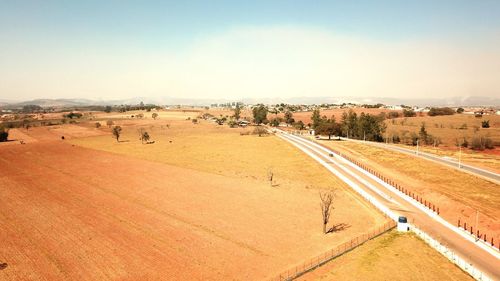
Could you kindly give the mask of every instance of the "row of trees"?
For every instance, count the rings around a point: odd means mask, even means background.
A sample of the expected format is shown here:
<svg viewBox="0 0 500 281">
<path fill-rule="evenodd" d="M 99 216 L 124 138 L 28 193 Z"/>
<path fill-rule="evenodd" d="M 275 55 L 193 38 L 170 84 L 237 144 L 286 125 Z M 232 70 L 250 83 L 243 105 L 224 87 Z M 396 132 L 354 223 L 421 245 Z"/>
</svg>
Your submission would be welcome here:
<svg viewBox="0 0 500 281">
<path fill-rule="evenodd" d="M 386 129 L 386 125 L 384 122 L 385 116 L 376 116 L 369 114 L 362 113 L 358 116 L 352 109 L 347 112 L 343 112 L 340 122 L 336 122 L 335 116 L 328 118 L 325 116 L 320 116 L 320 110 L 314 110 L 311 118 L 312 122 L 312 127 L 315 131 L 315 134 L 328 135 L 330 139 L 333 135 L 359 139 L 363 139 L 373 141 L 383 141 L 383 134 Z"/>
<path fill-rule="evenodd" d="M 279 112 L 277 111 L 269 112 L 268 107 L 262 104 L 258 104 L 260 105 L 255 106 L 252 110 L 254 121 L 257 125 L 262 124 L 269 124 L 275 127 L 279 126 L 279 124 L 283 122 L 287 124 L 295 127 L 295 128 L 300 130 L 305 129 L 305 124 L 301 121 L 296 121 L 293 117 L 293 112 L 290 110 L 285 110 L 283 118 L 277 116 Z M 275 114 L 275 117 L 268 121 L 268 114 L 270 113 Z"/>
</svg>

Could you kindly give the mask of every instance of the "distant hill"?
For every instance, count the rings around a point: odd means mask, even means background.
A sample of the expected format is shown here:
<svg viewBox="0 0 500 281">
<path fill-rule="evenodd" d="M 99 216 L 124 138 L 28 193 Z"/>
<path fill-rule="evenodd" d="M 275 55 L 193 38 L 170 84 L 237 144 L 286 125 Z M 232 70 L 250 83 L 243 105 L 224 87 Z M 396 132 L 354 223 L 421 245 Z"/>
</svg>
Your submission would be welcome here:
<svg viewBox="0 0 500 281">
<path fill-rule="evenodd" d="M 143 102 L 146 104 L 171 105 L 192 105 L 199 106 L 208 105 L 216 103 L 223 103 L 239 101 L 249 104 L 265 103 L 266 104 L 286 103 L 299 104 L 320 104 L 324 103 L 335 104 L 347 103 L 362 104 L 373 104 L 380 103 L 390 105 L 429 106 L 487 106 L 500 107 L 500 98 L 494 97 L 461 97 L 445 98 L 425 99 L 391 98 L 375 97 L 371 98 L 355 97 L 305 97 L 283 98 L 255 98 L 233 99 L 228 98 L 224 99 L 193 99 L 187 98 L 165 97 L 152 98 L 146 97 L 135 97 L 126 99 L 114 100 L 71 99 L 38 99 L 20 102 L 5 100 L 0 100 L 0 106 L 7 108 L 18 108 L 27 105 L 38 105 L 44 107 L 72 107 L 96 105 L 120 105 L 124 104 L 133 105 Z"/>
</svg>

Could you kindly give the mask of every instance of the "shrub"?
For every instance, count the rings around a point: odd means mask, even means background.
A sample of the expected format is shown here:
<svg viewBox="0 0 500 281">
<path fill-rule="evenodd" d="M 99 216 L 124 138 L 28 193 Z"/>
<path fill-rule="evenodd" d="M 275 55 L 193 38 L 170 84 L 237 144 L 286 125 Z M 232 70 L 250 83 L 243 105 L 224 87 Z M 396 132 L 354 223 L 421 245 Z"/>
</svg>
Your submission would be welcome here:
<svg viewBox="0 0 500 281">
<path fill-rule="evenodd" d="M 399 117 L 399 113 L 396 111 L 392 111 L 388 113 L 388 118 L 390 119 L 397 118 Z"/>
<path fill-rule="evenodd" d="M 235 120 L 231 118 L 227 123 L 230 128 L 234 128 L 238 126 L 238 122 Z"/>
<path fill-rule="evenodd" d="M 9 134 L 8 129 L 1 127 L 0 128 L 0 142 L 6 142 L 8 140 L 8 136 Z"/>
<path fill-rule="evenodd" d="M 305 129 L 305 125 L 302 121 L 298 120 L 300 121 L 294 123 L 293 125 L 296 129 L 301 130 Z"/>
<path fill-rule="evenodd" d="M 415 117 L 416 115 L 415 111 L 411 109 L 403 109 L 403 116 L 406 117 Z"/>
<path fill-rule="evenodd" d="M 114 126 L 114 124 L 113 120 L 107 120 L 106 123 L 108 127 L 111 127 L 113 124 Z"/>
<path fill-rule="evenodd" d="M 464 112 L 464 108 L 458 107 L 460 108 L 457 108 L 456 112 L 460 114 Z"/>
<path fill-rule="evenodd" d="M 472 138 L 471 145 L 471 149 L 476 150 L 493 149 L 494 147 L 492 139 L 488 137 L 480 136 L 475 136 Z"/>
<path fill-rule="evenodd" d="M 455 114 L 455 111 L 452 109 L 448 107 L 434 108 L 434 107 L 430 109 L 428 113 L 429 116 L 449 115 L 451 115 Z"/>
<path fill-rule="evenodd" d="M 269 125 L 274 127 L 278 127 L 280 123 L 280 122 L 279 118 L 274 118 L 270 120 Z"/>
<path fill-rule="evenodd" d="M 395 134 L 397 135 L 393 135 L 392 138 L 392 142 L 395 143 L 400 143 L 401 141 L 400 137 L 398 136 L 400 135 Z"/>
<path fill-rule="evenodd" d="M 72 112 L 64 115 L 63 116 L 63 117 L 71 119 L 76 118 L 80 118 L 84 115 L 80 113 L 76 113 Z"/>
<path fill-rule="evenodd" d="M 96 128 L 100 128 L 101 127 L 101 123 L 100 122 L 96 122 L 95 125 Z"/>
<path fill-rule="evenodd" d="M 467 148 L 469 144 L 466 138 L 464 137 L 460 139 L 457 138 L 456 141 L 456 146 L 460 146 L 466 148 Z"/>
<path fill-rule="evenodd" d="M 260 126 L 256 126 L 253 132 L 254 135 L 258 135 L 260 138 L 260 136 L 269 134 L 267 130 L 264 128 Z"/>
<path fill-rule="evenodd" d="M 482 120 L 481 127 L 484 128 L 488 128 L 490 127 L 489 120 L 484 120 L 483 122 Z"/>
</svg>

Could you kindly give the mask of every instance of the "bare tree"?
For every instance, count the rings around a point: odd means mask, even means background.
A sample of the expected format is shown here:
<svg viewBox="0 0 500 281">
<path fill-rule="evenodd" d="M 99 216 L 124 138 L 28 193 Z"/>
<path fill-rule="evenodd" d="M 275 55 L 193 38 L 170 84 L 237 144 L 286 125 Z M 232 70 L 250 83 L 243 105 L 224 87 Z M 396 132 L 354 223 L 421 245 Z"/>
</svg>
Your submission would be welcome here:
<svg viewBox="0 0 500 281">
<path fill-rule="evenodd" d="M 319 193 L 321 201 L 320 204 L 322 213 L 323 225 L 323 231 L 326 235 L 327 231 L 327 229 L 326 228 L 330 218 L 332 208 L 333 210 L 334 208 L 332 205 L 334 197 L 334 193 L 332 192 L 325 192 L 323 193 L 321 192 Z"/>
<path fill-rule="evenodd" d="M 271 187 L 273 184 L 273 180 L 274 174 L 271 168 L 269 169 L 268 170 L 268 179 L 270 183 Z"/>
<path fill-rule="evenodd" d="M 144 142 L 148 143 L 150 139 L 150 137 L 148 133 L 149 132 L 144 131 L 141 136 L 141 142 L 144 143 Z"/>
<path fill-rule="evenodd" d="M 119 142 L 119 138 L 121 134 L 122 128 L 119 126 L 115 126 L 114 128 L 113 126 L 112 132 L 114 137 L 116 138 L 117 142 Z"/>
</svg>

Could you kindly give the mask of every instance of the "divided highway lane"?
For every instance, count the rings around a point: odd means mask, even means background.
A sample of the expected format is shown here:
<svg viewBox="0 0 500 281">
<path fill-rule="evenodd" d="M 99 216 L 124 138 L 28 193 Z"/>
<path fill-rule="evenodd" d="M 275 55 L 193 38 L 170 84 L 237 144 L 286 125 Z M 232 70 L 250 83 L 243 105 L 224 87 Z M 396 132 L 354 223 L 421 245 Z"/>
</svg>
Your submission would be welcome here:
<svg viewBox="0 0 500 281">
<path fill-rule="evenodd" d="M 500 184 L 500 174 L 496 173 L 466 164 L 460 163 L 460 168 L 458 161 L 437 156 L 429 153 L 423 152 L 419 152 L 417 156 L 415 149 L 413 150 L 409 149 L 388 144 L 378 143 L 368 141 L 364 141 L 342 138 L 341 139 L 350 141 L 359 142 L 366 144 L 375 146 L 390 150 L 407 154 L 418 157 L 420 157 L 440 163 L 457 169 L 462 170 L 467 172 L 493 181 Z"/>
<path fill-rule="evenodd" d="M 297 136 L 291 135 L 279 130 L 277 136 L 289 142 L 317 161 L 331 172 L 341 179 L 354 189 L 360 189 L 364 192 L 369 194 L 379 203 L 394 213 L 406 216 L 410 222 L 433 237 L 452 250 L 459 256 L 473 265 L 494 280 L 500 280 L 500 255 L 497 250 L 489 248 L 481 243 L 476 242 L 471 238 L 453 229 L 455 228 L 438 216 L 437 220 L 423 208 L 419 208 L 418 204 L 408 201 L 403 198 L 396 192 L 388 188 L 374 176 L 367 173 L 342 157 L 311 141 Z"/>
</svg>

